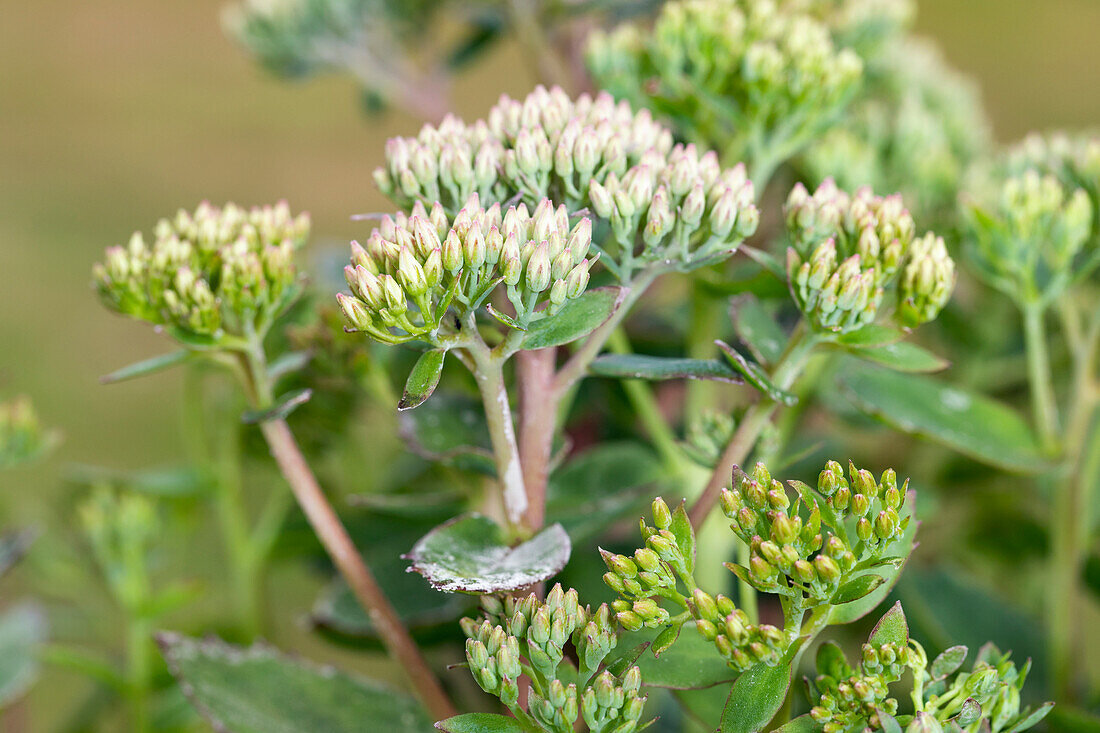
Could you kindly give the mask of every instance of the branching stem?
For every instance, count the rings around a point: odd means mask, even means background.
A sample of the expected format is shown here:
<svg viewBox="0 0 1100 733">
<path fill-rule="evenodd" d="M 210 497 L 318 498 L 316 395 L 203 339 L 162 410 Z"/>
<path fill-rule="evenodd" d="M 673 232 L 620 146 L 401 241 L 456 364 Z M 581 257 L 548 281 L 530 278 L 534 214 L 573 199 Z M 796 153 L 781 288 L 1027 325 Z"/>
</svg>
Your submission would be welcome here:
<svg viewBox="0 0 1100 733">
<path fill-rule="evenodd" d="M 370 618 L 392 658 L 402 665 L 419 697 L 436 720 L 454 716 L 455 710 L 398 615 L 350 538 L 341 521 L 321 489 L 285 420 L 280 418 L 261 422 L 261 429 L 272 455 L 314 531 L 337 568 Z M 266 370 L 266 361 L 261 344 L 257 341 L 244 357 L 245 388 L 257 410 L 268 408 L 273 404 L 272 386 Z"/>
</svg>

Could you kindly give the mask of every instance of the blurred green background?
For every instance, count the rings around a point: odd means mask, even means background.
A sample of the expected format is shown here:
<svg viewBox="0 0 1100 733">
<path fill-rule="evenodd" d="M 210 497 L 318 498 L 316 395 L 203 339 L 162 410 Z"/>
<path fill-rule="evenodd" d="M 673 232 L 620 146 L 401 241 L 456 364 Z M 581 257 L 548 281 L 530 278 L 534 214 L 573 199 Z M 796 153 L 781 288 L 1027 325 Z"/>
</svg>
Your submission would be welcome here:
<svg viewBox="0 0 1100 733">
<path fill-rule="evenodd" d="M 73 541 L 71 492 L 60 480 L 68 463 L 89 463 L 132 469 L 178 460 L 178 373 L 102 388 L 96 377 L 166 348 L 157 335 L 101 310 L 89 285 L 89 269 L 106 246 L 124 242 L 135 228 L 149 229 L 158 217 L 206 199 L 252 204 L 284 198 L 313 214 L 315 250 L 340 247 L 366 230 L 348 215 L 385 206 L 369 178 L 387 136 L 414 132 L 417 122 L 396 114 L 370 118 L 361 115 L 353 82 L 337 77 L 290 86 L 265 75 L 222 34 L 219 17 L 223 0 L 181 2 L 39 0 L 3 3 L 0 18 L 0 396 L 28 392 L 46 423 L 61 429 L 65 442 L 44 465 L 5 474 L 0 491 L 0 525 L 36 523 L 55 542 Z M 1095 0 L 921 0 L 917 30 L 938 40 L 950 62 L 979 82 L 999 140 L 1009 141 L 1034 128 L 1091 126 L 1099 119 L 1100 3 Z M 514 46 L 503 46 L 457 81 L 458 113 L 481 114 L 501 92 L 524 94 L 532 84 Z M 30 713 L 34 730 L 50 730 L 81 684 L 76 675 L 52 673 L 33 692 Z M 109 636 L 112 621 L 103 604 L 72 608 L 74 629 L 91 613 Z M 16 590 L 38 589 L 26 566 L 17 578 Z M 194 558 L 196 572 L 211 561 L 200 549 Z M 319 647 L 310 656 L 332 659 L 332 648 Z M 314 593 L 302 591 L 300 605 L 304 614 Z"/>
</svg>

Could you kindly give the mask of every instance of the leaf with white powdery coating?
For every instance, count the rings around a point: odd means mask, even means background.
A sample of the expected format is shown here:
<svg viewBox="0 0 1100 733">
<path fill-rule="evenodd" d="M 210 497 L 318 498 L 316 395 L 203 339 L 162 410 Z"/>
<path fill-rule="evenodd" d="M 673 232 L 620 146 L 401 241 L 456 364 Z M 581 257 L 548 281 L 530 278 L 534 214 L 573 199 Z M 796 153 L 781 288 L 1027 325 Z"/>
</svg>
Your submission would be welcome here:
<svg viewBox="0 0 1100 733">
<path fill-rule="evenodd" d="M 192 703 L 215 730 L 236 733 L 299 733 L 303 731 L 325 731 L 329 733 L 359 733 L 369 721 L 370 728 L 398 733 L 421 733 L 431 728 L 431 722 L 417 701 L 408 695 L 327 667 L 319 667 L 289 658 L 268 647 L 258 645 L 247 649 L 233 647 L 217 639 L 198 640 L 171 633 L 158 635 L 158 642 L 173 674 Z"/>
<path fill-rule="evenodd" d="M 439 591 L 483 594 L 518 590 L 546 580 L 559 572 L 568 561 L 571 550 L 569 537 L 559 523 L 549 526 L 527 541 L 513 548 L 505 543 L 503 529 L 492 520 L 477 513 L 455 518 L 434 529 L 417 542 L 407 557 L 411 562 L 410 571 L 420 573 Z"/>
</svg>

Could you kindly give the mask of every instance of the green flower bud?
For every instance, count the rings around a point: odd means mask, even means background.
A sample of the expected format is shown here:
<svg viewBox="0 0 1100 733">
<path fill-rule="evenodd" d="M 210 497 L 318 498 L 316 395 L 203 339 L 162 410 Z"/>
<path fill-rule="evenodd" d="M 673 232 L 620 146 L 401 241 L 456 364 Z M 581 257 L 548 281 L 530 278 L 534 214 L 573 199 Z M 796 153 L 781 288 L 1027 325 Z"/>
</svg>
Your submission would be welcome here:
<svg viewBox="0 0 1100 733">
<path fill-rule="evenodd" d="M 818 575 L 823 582 L 830 583 L 836 582 L 839 579 L 841 572 L 835 561 L 830 557 L 823 555 L 818 555 L 813 562 Z"/>
</svg>

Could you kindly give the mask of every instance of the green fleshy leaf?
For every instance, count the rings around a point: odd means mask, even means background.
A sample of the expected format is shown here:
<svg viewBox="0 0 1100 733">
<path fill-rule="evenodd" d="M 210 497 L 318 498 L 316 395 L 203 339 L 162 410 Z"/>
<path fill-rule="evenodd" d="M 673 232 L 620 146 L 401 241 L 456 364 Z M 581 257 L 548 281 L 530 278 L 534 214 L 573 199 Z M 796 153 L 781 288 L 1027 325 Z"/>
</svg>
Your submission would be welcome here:
<svg viewBox="0 0 1100 733">
<path fill-rule="evenodd" d="M 436 723 L 435 728 L 446 733 L 525 733 L 525 728 L 514 718 L 496 714 L 486 713 L 466 713 Z"/>
<path fill-rule="evenodd" d="M 157 356 L 122 368 L 100 378 L 100 382 L 104 384 L 112 384 L 137 378 L 160 372 L 196 359 L 197 355 L 192 351 L 185 349 Z"/>
<path fill-rule="evenodd" d="M 953 720 L 961 727 L 967 727 L 980 719 L 982 715 L 982 709 L 980 704 L 972 697 L 967 697 L 964 701 L 958 713 Z"/>
<path fill-rule="evenodd" d="M 572 541 L 577 544 L 602 532 L 612 523 L 626 516 L 637 516 L 652 496 L 651 486 L 662 476 L 662 466 L 649 447 L 639 443 L 623 441 L 601 444 L 572 457 L 550 476 L 548 483 L 546 513 L 548 523 L 560 522 L 569 534 Z"/>
<path fill-rule="evenodd" d="M 857 357 L 900 372 L 928 373 L 941 371 L 949 366 L 950 362 L 919 346 L 907 341 L 898 341 L 891 343 L 874 346 L 848 346 L 843 348 L 849 353 Z"/>
<path fill-rule="evenodd" d="M 425 459 L 461 469 L 475 471 L 490 476 L 495 476 L 495 468 L 484 411 L 479 400 L 460 393 L 445 390 L 436 394 L 434 398 L 417 409 L 399 413 L 399 431 L 411 451 Z"/>
<path fill-rule="evenodd" d="M 22 696 L 34 681 L 38 673 L 37 648 L 46 638 L 47 628 L 45 616 L 39 608 L 29 603 L 25 603 L 13 607 L 0 614 L 0 708 Z"/>
<path fill-rule="evenodd" d="M 713 643 L 707 641 L 693 628 L 689 626 L 676 642 L 657 659 L 652 653 L 644 653 L 634 661 L 639 667 L 646 686 L 682 690 L 707 688 L 733 681 L 738 675 L 715 650 Z M 661 632 L 642 630 L 624 635 L 619 642 L 619 647 L 633 652 L 640 641 L 648 648 Z"/>
<path fill-rule="evenodd" d="M 696 552 L 695 534 L 686 510 L 686 501 L 682 501 L 672 514 L 672 522 L 669 528 L 676 540 L 677 545 L 687 564 L 687 571 L 689 575 L 694 573 Z"/>
<path fill-rule="evenodd" d="M 398 404 L 397 409 L 402 411 L 412 409 L 422 404 L 432 395 L 439 383 L 445 361 L 446 351 L 442 349 L 433 349 L 423 353 L 412 368 L 407 379 L 403 394 Z"/>
<path fill-rule="evenodd" d="M 483 594 L 518 590 L 546 580 L 561 570 L 568 561 L 571 549 L 569 537 L 560 524 L 551 525 L 529 540 L 514 548 L 506 545 L 502 528 L 492 520 L 477 513 L 456 518 L 432 530 L 415 545 L 407 557 L 411 562 L 411 569 L 423 575 L 436 590 Z"/>
<path fill-rule="evenodd" d="M 968 653 L 968 647 L 961 645 L 957 645 L 947 649 L 932 660 L 929 671 L 933 680 L 941 680 L 952 674 L 961 667 Z"/>
<path fill-rule="evenodd" d="M 312 351 L 291 351 L 283 354 L 271 362 L 268 367 L 268 374 L 271 379 L 278 379 L 300 371 L 308 365 L 313 356 Z"/>
<path fill-rule="evenodd" d="M 882 616 L 868 637 L 868 642 L 876 647 L 885 644 L 893 644 L 903 646 L 907 645 L 909 640 L 909 632 L 907 622 L 900 601 L 898 601 Z"/>
<path fill-rule="evenodd" d="M 722 350 L 732 367 L 744 376 L 747 382 L 763 393 L 772 400 L 790 406 L 797 404 L 797 397 L 773 384 L 763 368 L 756 364 L 748 361 L 732 347 L 721 341 L 715 341 L 716 345 Z"/>
<path fill-rule="evenodd" d="M 884 578 L 876 574 L 867 574 L 857 576 L 840 586 L 830 601 L 833 605 L 840 605 L 856 601 L 866 597 L 885 582 Z"/>
<path fill-rule="evenodd" d="M 838 384 L 857 408 L 899 430 L 932 440 L 982 462 L 1012 470 L 1030 472 L 1045 470 L 1049 465 L 1027 422 L 1011 408 L 980 394 L 969 392 L 928 377 L 897 373 L 881 368 L 854 363 L 838 373 Z"/>
<path fill-rule="evenodd" d="M 834 677 L 841 677 L 845 675 L 837 673 L 840 670 L 844 670 L 848 665 L 847 659 L 839 645 L 832 641 L 826 641 L 819 646 L 815 660 L 815 668 L 818 674 Z"/>
<path fill-rule="evenodd" d="M 902 728 L 896 719 L 884 711 L 878 709 L 877 714 L 880 720 L 880 725 L 883 733 L 902 733 Z"/>
<path fill-rule="evenodd" d="M 857 330 L 841 334 L 836 337 L 836 343 L 852 347 L 875 347 L 884 346 L 898 342 L 905 337 L 905 333 L 895 328 L 879 324 L 870 324 Z"/>
<path fill-rule="evenodd" d="M 737 335 L 749 349 L 758 362 L 765 364 L 774 364 L 780 357 L 787 341 L 787 336 L 763 306 L 757 298 L 749 296 L 737 299 L 732 307 L 732 319 Z"/>
<path fill-rule="evenodd" d="M 270 648 L 259 645 L 246 649 L 231 646 L 219 640 L 196 640 L 172 633 L 158 635 L 158 641 L 170 668 L 194 706 L 216 730 L 237 733 L 299 733 L 303 731 L 323 731 L 327 733 L 360 732 L 365 727 L 399 733 L 422 733 L 431 728 L 431 722 L 415 699 L 405 694 L 330 668 L 321 668 L 283 656 Z"/>
<path fill-rule="evenodd" d="M 530 325 L 522 344 L 523 349 L 531 350 L 562 345 L 576 340 L 592 332 L 610 318 L 621 302 L 624 293 L 623 289 L 615 287 L 607 287 L 590 290 L 566 302 L 557 314 L 538 320 Z"/>
<path fill-rule="evenodd" d="M 714 359 L 697 359 L 662 357 L 633 354 L 604 354 L 595 359 L 589 368 L 589 373 L 598 376 L 656 381 L 678 379 L 710 380 L 736 384 L 742 384 L 743 380 L 736 371 L 724 362 Z"/>
<path fill-rule="evenodd" d="M 200 334 L 175 326 L 168 326 L 165 330 L 174 339 L 189 350 L 200 351 L 210 351 L 222 349 L 225 345 L 225 338 L 206 334 Z"/>
<path fill-rule="evenodd" d="M 670 648 L 677 640 L 681 632 L 683 626 L 683 622 L 679 622 L 671 625 L 660 632 L 654 640 L 652 646 L 652 650 L 655 657 L 659 657 Z"/>
<path fill-rule="evenodd" d="M 1055 702 L 1046 702 L 1034 710 L 1022 715 L 1007 729 L 1006 733 L 1017 733 L 1032 728 L 1044 719 L 1051 711 L 1055 707 Z M 1094 719 L 1094 727 L 1086 729 L 1089 730 L 1100 730 L 1100 720 Z M 1067 727 L 1060 727 L 1056 730 L 1072 730 Z M 1086 728 L 1071 729 L 1074 730 L 1082 731 Z"/>
<path fill-rule="evenodd" d="M 794 642 L 779 663 L 774 666 L 759 662 L 741 674 L 733 684 L 726 702 L 719 729 L 720 733 L 757 733 L 765 728 L 782 706 L 787 696 L 793 671 L 806 637 L 802 637 Z"/>
<path fill-rule="evenodd" d="M 725 686 L 714 686 L 704 689 L 682 690 L 673 690 L 672 694 L 687 715 L 694 719 L 704 729 L 710 731 L 716 730 L 722 715 L 729 692 Z"/>
<path fill-rule="evenodd" d="M 504 325 L 512 329 L 525 332 L 527 328 L 508 315 L 499 311 L 490 304 L 486 306 L 487 312 L 494 318 Z"/>
<path fill-rule="evenodd" d="M 285 419 L 298 407 L 308 402 L 312 395 L 312 389 L 304 388 L 290 392 L 279 397 L 272 407 L 262 410 L 249 410 L 242 414 L 242 421 L 247 424 L 256 424 L 265 422 Z"/>
</svg>

